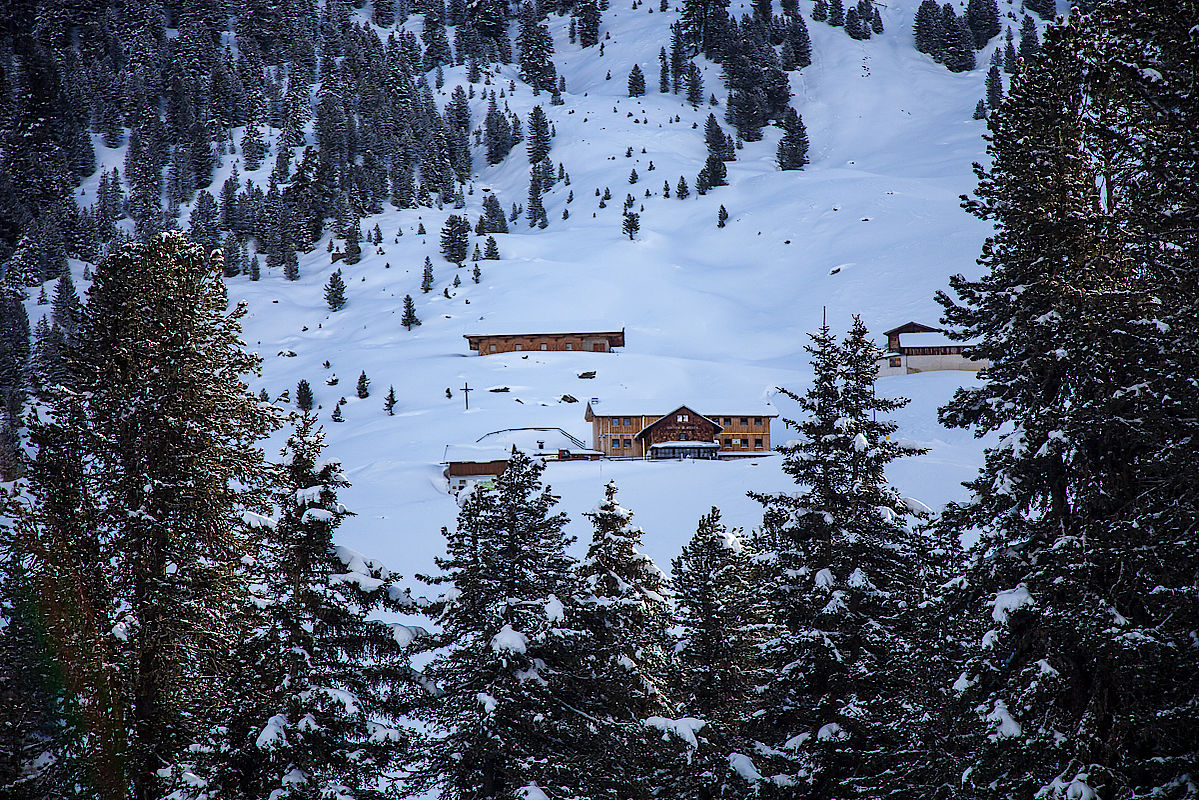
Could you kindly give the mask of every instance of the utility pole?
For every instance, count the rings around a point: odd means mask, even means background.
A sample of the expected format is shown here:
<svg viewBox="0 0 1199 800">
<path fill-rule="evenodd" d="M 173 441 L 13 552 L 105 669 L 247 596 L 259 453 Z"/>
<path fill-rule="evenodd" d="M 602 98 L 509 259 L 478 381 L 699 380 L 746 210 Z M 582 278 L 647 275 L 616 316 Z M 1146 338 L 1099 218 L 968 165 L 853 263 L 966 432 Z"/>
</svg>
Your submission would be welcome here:
<svg viewBox="0 0 1199 800">
<path fill-rule="evenodd" d="M 464 381 L 464 385 L 462 388 L 462 390 L 465 402 L 465 410 L 469 411 L 469 392 L 474 391 L 469 388 L 468 384 Z"/>
</svg>

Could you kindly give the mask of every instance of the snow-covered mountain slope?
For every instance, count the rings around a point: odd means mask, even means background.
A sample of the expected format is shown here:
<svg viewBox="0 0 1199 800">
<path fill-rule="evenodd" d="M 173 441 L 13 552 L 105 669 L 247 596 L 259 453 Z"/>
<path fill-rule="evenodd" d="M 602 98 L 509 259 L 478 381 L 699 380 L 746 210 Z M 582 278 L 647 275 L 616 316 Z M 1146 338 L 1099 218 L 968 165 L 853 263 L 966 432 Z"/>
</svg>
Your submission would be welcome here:
<svg viewBox="0 0 1199 800">
<path fill-rule="evenodd" d="M 912 319 L 934 324 L 940 313 L 932 297 L 952 272 L 970 272 L 987 228 L 960 211 L 957 197 L 974 186 L 970 163 L 983 157 L 982 123 L 970 119 L 983 87 L 984 69 L 955 75 L 913 50 L 910 26 L 916 0 L 898 0 L 881 10 L 887 32 L 861 43 L 822 23 L 809 22 L 814 64 L 792 76 L 793 105 L 808 124 L 811 164 L 801 172 L 779 172 L 773 161 L 780 130 L 768 127 L 763 142 L 747 143 L 728 167 L 729 185 L 681 201 L 672 196 L 681 174 L 693 188 L 705 155 L 703 124 L 713 107 L 691 108 L 680 95 L 657 93 L 657 54 L 679 13 L 617 3 L 603 15 L 604 56 L 568 43 L 568 17 L 550 16 L 556 65 L 568 84 L 560 107 L 521 83 L 512 65 L 491 80 L 520 118 L 541 104 L 556 129 L 550 157 L 570 174 L 543 197 L 550 224 L 541 230 L 520 217 L 498 241 L 503 260 L 482 262 L 481 284 L 439 256 L 439 231 L 449 213 L 478 217 L 485 191 L 497 193 L 504 209 L 526 202 L 529 170 L 522 143 L 502 165 L 490 166 L 475 147 L 475 176 L 466 209 L 389 211 L 363 220 L 364 231 L 378 225 L 385 236 L 380 251 L 366 244 L 359 265 L 332 264 L 324 245 L 302 259 L 298 283 L 265 271 L 261 281 L 230 280 L 230 301 L 247 300 L 246 342 L 266 358 L 261 383 L 273 398 L 306 378 L 314 388 L 332 456 L 341 459 L 354 486 L 341 499 L 357 514 L 340 529 L 345 544 L 379 557 L 407 576 L 427 570 L 458 510 L 439 466 L 446 444 L 469 444 L 492 430 L 527 426 L 558 426 L 591 444 L 591 426 L 582 418 L 588 397 L 684 397 L 701 411 L 710 396 L 771 397 L 778 385 L 802 391 L 809 379 L 805 334 L 819 326 L 824 308 L 834 329 L 844 330 L 855 313 L 876 333 Z M 752 528 L 761 516 L 746 490 L 784 490 L 791 485 L 775 455 L 732 463 L 610 462 L 551 464 L 545 474 L 572 520 L 573 533 L 587 535 L 586 512 L 601 498 L 603 483 L 612 478 L 646 532 L 647 550 L 666 568 L 710 505 L 721 506 L 727 522 Z M 897 465 L 891 476 L 905 492 L 935 507 L 958 496 L 980 460 L 981 442 L 937 425 L 936 409 L 969 374 L 932 373 L 879 380 L 879 391 L 914 398 L 899 417 L 901 435 L 931 447 L 929 455 Z M 514 353 L 481 358 L 468 351 L 463 332 L 512 325 L 538 330 L 571 330 L 596 319 L 627 330 L 627 346 L 618 353 Z M 334 267 L 341 267 L 348 289 L 345 309 L 328 312 L 322 291 Z M 627 193 L 644 209 L 636 241 L 621 232 L 621 203 Z M 648 94 L 629 99 L 625 80 L 634 62 L 647 74 Z M 404 294 L 413 295 L 423 324 L 409 332 L 399 324 Z M 725 97 L 717 66 L 700 59 L 706 92 Z M 430 294 L 419 290 L 425 255 L 433 258 L 436 286 Z M 466 76 L 464 68 L 446 69 L 441 103 Z M 353 385 L 362 370 L 372 381 L 370 398 L 356 399 Z M 381 404 L 390 384 L 399 398 L 395 416 L 385 415 Z M 476 91 L 471 123 L 481 124 L 486 102 Z M 344 423 L 328 421 L 342 395 Z M 730 213 L 727 228 L 715 227 L 721 205 Z M 613 193 L 604 210 L 596 207 L 605 186 Z M 776 420 L 775 443 L 790 437 Z M 462 385 L 471 386 L 469 412 L 464 407 Z M 775 399 L 784 417 L 796 410 Z"/>
</svg>

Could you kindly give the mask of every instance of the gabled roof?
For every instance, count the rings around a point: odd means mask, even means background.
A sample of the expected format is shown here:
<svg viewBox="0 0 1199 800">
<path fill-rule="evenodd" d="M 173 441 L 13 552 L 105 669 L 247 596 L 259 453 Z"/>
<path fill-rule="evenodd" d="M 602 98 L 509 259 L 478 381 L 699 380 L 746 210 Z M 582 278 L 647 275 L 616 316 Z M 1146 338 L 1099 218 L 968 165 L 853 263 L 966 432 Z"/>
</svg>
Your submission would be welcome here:
<svg viewBox="0 0 1199 800">
<path fill-rule="evenodd" d="M 680 412 L 686 412 L 706 421 L 715 426 L 715 433 L 719 434 L 725 429 L 716 422 L 705 416 L 684 405 L 678 407 L 645 426 L 636 434 L 634 438 L 640 438 L 654 427 L 666 421 L 670 417 Z"/>
<path fill-rule="evenodd" d="M 888 337 L 894 334 L 917 333 L 928 333 L 941 332 L 941 329 L 932 327 L 915 321 L 910 321 L 900 326 L 883 332 L 883 335 Z"/>
</svg>

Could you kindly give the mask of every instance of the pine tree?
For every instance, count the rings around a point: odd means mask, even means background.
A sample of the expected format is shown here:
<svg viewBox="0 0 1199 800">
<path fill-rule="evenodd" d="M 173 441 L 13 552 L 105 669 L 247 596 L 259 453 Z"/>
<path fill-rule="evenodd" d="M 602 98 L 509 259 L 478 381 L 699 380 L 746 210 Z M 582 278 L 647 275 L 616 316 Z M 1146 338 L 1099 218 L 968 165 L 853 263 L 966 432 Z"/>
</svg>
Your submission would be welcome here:
<svg viewBox="0 0 1199 800">
<path fill-rule="evenodd" d="M 601 12 L 598 4 L 599 0 L 582 0 L 578 7 L 577 13 L 578 23 L 578 37 L 580 47 L 584 48 L 596 45 L 599 41 L 599 27 L 601 20 Z"/>
<path fill-rule="evenodd" d="M 309 382 L 305 379 L 301 379 L 297 385 L 295 400 L 297 408 L 305 412 L 311 411 L 313 407 L 314 401 L 313 393 Z"/>
<path fill-rule="evenodd" d="M 356 389 L 356 396 L 361 399 L 368 398 L 370 393 L 369 391 L 370 381 L 367 377 L 365 371 L 362 371 L 358 379 Z"/>
<path fill-rule="evenodd" d="M 521 77 L 537 90 L 553 92 L 557 82 L 557 73 L 552 61 L 553 51 L 553 42 L 547 27 L 539 22 L 538 13 L 532 3 L 526 2 L 521 6 L 520 17 L 520 25 L 517 40 Z"/>
<path fill-rule="evenodd" d="M 538 164 L 547 157 L 551 146 L 551 140 L 548 120 L 540 105 L 533 108 L 529 115 L 527 144 L 528 156 L 530 164 Z"/>
<path fill-rule="evenodd" d="M 1004 72 L 1010 75 L 1015 74 L 1018 67 L 1019 57 L 1015 47 L 1013 33 L 1011 27 L 1007 27 L 1005 31 L 1005 43 L 1003 53 L 1003 68 Z"/>
<path fill-rule="evenodd" d="M 685 199 L 690 196 L 690 191 L 684 176 L 680 176 L 679 180 L 676 186 L 676 197 L 681 200 Z"/>
<path fill-rule="evenodd" d="M 443 632 L 437 643 L 446 644 L 424 671 L 425 679 L 438 690 L 419 711 L 419 717 L 434 733 L 419 771 L 424 778 L 439 785 L 446 796 L 474 797 L 559 796 L 586 777 L 572 769 L 591 738 L 579 705 L 577 681 L 574 674 L 576 631 L 564 614 L 571 598 L 578 594 L 574 565 L 566 550 L 572 540 L 563 531 L 567 517 L 550 512 L 557 500 L 540 482 L 543 466 L 517 450 L 492 486 L 482 485 L 465 494 L 455 531 L 445 531 L 447 557 L 435 559 L 441 573 L 431 581 L 452 586 L 454 596 L 431 607 Z"/>
<path fill-rule="evenodd" d="M 993 63 L 989 68 L 985 83 L 986 91 L 986 104 L 989 109 L 997 109 L 1004 97 L 1003 83 L 999 66 Z"/>
<path fill-rule="evenodd" d="M 826 324 L 810 337 L 814 382 L 803 397 L 784 391 L 807 415 L 801 421 L 784 421 L 800 435 L 795 443 L 782 446 L 783 468 L 800 486 L 798 493 L 750 494 L 765 505 L 760 546 L 769 553 L 774 609 L 788 633 L 776 641 L 778 663 L 789 665 L 778 673 L 762 718 L 769 744 L 790 755 L 780 767 L 815 797 L 832 797 L 853 793 L 875 796 L 865 782 L 889 767 L 892 749 L 901 750 L 909 731 L 896 723 L 892 704 L 909 677 L 892 659 L 911 648 L 911 606 L 922 596 L 923 546 L 909 525 L 911 506 L 885 480 L 887 464 L 912 452 L 891 439 L 897 425 L 875 416 L 901 408 L 907 401 L 878 398 L 873 387 L 881 353 L 858 318 L 840 345 Z"/>
<path fill-rule="evenodd" d="M 482 258 L 488 260 L 498 260 L 500 256 L 498 245 L 493 237 L 489 235 L 485 242 Z"/>
<path fill-rule="evenodd" d="M 941 59 L 937 55 L 941 48 L 942 33 L 941 31 L 940 8 L 935 0 L 922 0 L 916 13 L 913 25 L 913 32 L 916 50 L 934 57 L 936 61 Z"/>
<path fill-rule="evenodd" d="M 401 324 L 409 331 L 415 326 L 419 326 L 421 323 L 416 314 L 414 301 L 410 295 L 405 295 L 403 303 L 403 312 L 401 320 Z"/>
<path fill-rule="evenodd" d="M 630 97 L 636 97 L 644 95 L 646 90 L 645 77 L 638 64 L 634 64 L 628 76 L 628 93 Z"/>
<path fill-rule="evenodd" d="M 587 555 L 577 570 L 583 586 L 578 612 L 587 635 L 582 646 L 583 656 L 581 666 L 590 715 L 605 722 L 599 749 L 590 756 L 597 765 L 585 787 L 589 797 L 652 796 L 666 755 L 659 736 L 646 727 L 643 720 L 672 710 L 667 690 L 670 651 L 667 631 L 672 619 L 668 603 L 665 577 L 649 557 L 640 552 L 643 531 L 629 524 L 633 513 L 617 504 L 615 483 L 607 484 L 604 498 L 588 516 L 594 528 Z"/>
<path fill-rule="evenodd" d="M 781 170 L 793 170 L 802 169 L 808 162 L 807 153 L 809 145 L 805 127 L 802 119 L 795 110 L 789 108 L 782 122 L 784 133 L 779 142 L 776 153 L 776 162 Z"/>
<path fill-rule="evenodd" d="M 328 282 L 325 287 L 324 295 L 328 308 L 332 311 L 338 311 L 346 305 L 345 284 L 339 268 L 331 274 Z"/>
<path fill-rule="evenodd" d="M 428 293 L 432 290 L 434 283 L 434 277 L 431 259 L 426 257 L 422 275 L 421 290 L 424 293 Z"/>
<path fill-rule="evenodd" d="M 449 215 L 441 231 L 441 253 L 448 261 L 460 264 L 465 261 L 469 247 L 469 239 L 471 230 L 469 222 L 466 218 L 458 215 Z"/>
<path fill-rule="evenodd" d="M 1022 19 L 1019 48 L 1019 58 L 1027 64 L 1040 49 L 1040 42 L 1036 23 L 1031 16 L 1025 15 Z"/>
<path fill-rule="evenodd" d="M 968 0 L 966 18 L 972 35 L 975 48 L 981 50 L 992 38 L 1000 33 L 999 13 L 996 0 Z"/>
<path fill-rule="evenodd" d="M 844 10 L 842 0 L 829 0 L 828 5 L 828 16 L 827 23 L 831 26 L 840 26 L 844 25 Z"/>
<path fill-rule="evenodd" d="M 996 224 L 981 256 L 985 276 L 950 280 L 957 299 L 940 298 L 954 338 L 976 337 L 978 355 L 992 362 L 981 386 L 960 390 L 940 414 L 946 424 L 1002 433 L 973 482 L 969 501 L 946 508 L 942 523 L 951 535 L 970 528 L 979 538 L 960 577 L 952 582 L 948 606 L 965 617 L 956 713 L 969 720 L 947 773 L 970 766 L 963 791 L 1069 797 L 1188 796 L 1198 749 L 1191 725 L 1199 694 L 1193 633 L 1193 569 L 1183 566 L 1195 546 L 1194 386 L 1180 377 L 1196 359 L 1194 343 L 1171 334 L 1174 325 L 1194 314 L 1194 286 L 1179 287 L 1192 227 L 1174 218 L 1180 208 L 1199 208 L 1197 189 L 1177 172 L 1195 154 L 1196 88 L 1189 76 L 1162 77 L 1195 50 L 1191 25 L 1164 6 L 1117 2 L 1048 29 L 1040 53 L 1023 67 L 1002 106 L 990 115 L 990 168 L 977 167 L 979 184 L 967 210 Z"/>
<path fill-rule="evenodd" d="M 717 219 L 717 227 L 722 228 L 726 226 L 728 216 L 728 212 L 722 204 L 719 208 Z"/>
<path fill-rule="evenodd" d="M 395 393 L 394 386 L 389 386 L 389 390 L 384 402 L 384 411 L 390 416 L 394 415 L 394 411 L 397 401 Z"/>
<path fill-rule="evenodd" d="M 634 240 L 636 235 L 639 231 L 640 225 L 640 214 L 626 211 L 623 216 L 622 227 L 622 232 L 627 235 L 630 241 Z"/>
<path fill-rule="evenodd" d="M 695 534 L 672 564 L 672 587 L 677 609 L 676 622 L 678 629 L 676 692 L 679 699 L 678 713 L 706 721 L 703 733 L 708 746 L 699 753 L 698 763 L 676 779 L 671 788 L 680 796 L 736 797 L 750 792 L 729 761 L 734 753 L 750 760 L 755 755 L 756 717 L 776 666 L 769 659 L 770 643 L 782 635 L 768 600 L 764 572 L 751 543 L 738 529 L 730 530 L 722 523 L 719 510 L 714 508 L 700 520 Z"/>
<path fill-rule="evenodd" d="M 200 758 L 180 766 L 183 777 L 176 792 L 182 797 L 295 797 L 310 793 L 384 797 L 383 786 L 394 786 L 398 769 L 410 759 L 412 736 L 399 722 L 419 690 L 408 662 L 408 646 L 423 635 L 423 630 L 371 618 L 379 612 L 411 613 L 416 605 L 394 583 L 396 576 L 377 562 L 333 543 L 334 532 L 348 513 L 336 493 L 348 485 L 337 461 L 322 459 L 323 435 L 313 415 L 304 413 L 284 448 L 280 483 L 273 497 L 280 516 L 263 524 L 262 556 L 256 568 L 265 589 L 250 611 L 257 624 L 243 646 L 245 669 L 239 680 L 250 678 L 246 702 L 235 710 L 231 724 L 218 725 L 197 749 Z"/>
<path fill-rule="evenodd" d="M 262 509 L 267 473 L 255 443 L 278 426 L 274 412 L 248 392 L 241 376 L 257 371 L 259 360 L 241 349 L 239 320 L 245 307 L 228 311 L 219 261 L 175 232 L 166 232 L 143 244 L 129 244 L 97 266 L 72 361 L 73 392 L 55 393 L 47 400 L 52 414 L 30 426 L 36 453 L 30 468 L 21 557 L 38 589 L 41 624 L 61 664 L 67 689 L 79 711 L 80 756 L 90 769 L 78 776 L 90 797 L 153 797 L 166 793 L 161 767 L 175 763 L 195 734 L 222 717 L 232 694 L 232 655 L 225 645 L 238 634 L 232 614 L 249 588 L 236 577 L 246 551 L 242 514 Z"/>
<path fill-rule="evenodd" d="M 686 71 L 686 99 L 692 106 L 697 107 L 703 103 L 704 99 L 704 88 L 700 68 L 693 62 L 689 62 Z"/>
</svg>

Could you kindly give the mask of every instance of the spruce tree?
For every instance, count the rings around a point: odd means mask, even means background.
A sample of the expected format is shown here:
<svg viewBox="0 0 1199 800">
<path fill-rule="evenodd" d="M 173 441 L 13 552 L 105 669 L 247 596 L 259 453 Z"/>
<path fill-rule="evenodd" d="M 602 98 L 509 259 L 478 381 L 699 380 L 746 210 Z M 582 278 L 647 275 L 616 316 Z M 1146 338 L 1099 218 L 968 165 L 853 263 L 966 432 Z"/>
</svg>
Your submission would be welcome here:
<svg viewBox="0 0 1199 800">
<path fill-rule="evenodd" d="M 241 349 L 239 320 L 245 307 L 228 310 L 219 261 L 175 232 L 166 232 L 143 244 L 129 244 L 97 266 L 72 361 L 74 389 L 48 398 L 49 417 L 35 422 L 30 432 L 37 452 L 30 470 L 29 503 L 22 515 L 24 562 L 38 587 L 41 624 L 63 667 L 67 689 L 79 710 L 80 751 L 90 769 L 81 778 L 90 796 L 148 798 L 166 793 L 164 766 L 174 764 L 195 737 L 228 713 L 233 694 L 233 656 L 227 644 L 238 635 L 234 612 L 249 590 L 238 571 L 247 552 L 243 515 L 262 510 L 268 473 L 255 443 L 278 426 L 274 412 L 249 392 L 241 376 L 257 372 L 259 360 Z"/>
<path fill-rule="evenodd" d="M 345 284 L 339 268 L 331 274 L 328 282 L 325 287 L 324 294 L 328 308 L 332 311 L 338 311 L 346 305 Z"/>
<path fill-rule="evenodd" d="M 431 259 L 426 256 L 424 268 L 422 273 L 421 292 L 426 293 L 431 292 L 434 284 L 434 277 Z"/>
<path fill-rule="evenodd" d="M 786 634 L 775 641 L 774 657 L 787 666 L 778 673 L 761 719 L 767 742 L 786 755 L 777 766 L 814 797 L 837 798 L 851 793 L 872 796 L 868 781 L 890 766 L 892 749 L 902 750 L 915 720 L 896 719 L 893 702 L 909 678 L 895 657 L 909 650 L 913 638 L 910 609 L 923 597 L 923 545 L 909 524 L 914 506 L 887 483 L 884 470 L 893 460 L 917 452 L 894 441 L 895 423 L 876 417 L 902 407 L 907 401 L 878 397 L 874 385 L 881 353 L 858 318 L 839 345 L 826 324 L 810 337 L 814 382 L 803 397 L 783 390 L 806 414 L 800 421 L 784 420 L 800 437 L 782 448 L 784 470 L 800 485 L 798 493 L 750 494 L 765 505 L 759 545 L 767 551 L 773 604 Z"/>
<path fill-rule="evenodd" d="M 758 713 L 777 665 L 770 660 L 771 643 L 783 633 L 776 624 L 766 589 L 766 575 L 751 542 L 740 530 L 727 528 L 722 522 L 719 510 L 714 507 L 699 522 L 696 532 L 672 564 L 672 584 L 679 635 L 675 681 L 678 713 L 705 721 L 703 732 L 706 747 L 699 752 L 696 765 L 675 778 L 670 787 L 680 796 L 735 797 L 752 794 L 729 760 L 736 754 L 752 761 L 758 748 L 754 738 L 759 735 Z"/>
<path fill-rule="evenodd" d="M 963 791 L 1011 796 L 1098 797 L 1189 796 L 1198 749 L 1192 725 L 1199 693 L 1192 621 L 1196 616 L 1190 555 L 1195 547 L 1194 385 L 1180 377 L 1196 359 L 1195 343 L 1171 332 L 1194 312 L 1194 286 L 1179 286 L 1193 229 L 1174 218 L 1180 208 L 1199 209 L 1196 187 L 1177 172 L 1195 153 L 1196 82 L 1171 71 L 1195 52 L 1192 28 L 1165 6 L 1117 2 L 1048 29 L 1039 55 L 1025 64 L 1001 107 L 990 115 L 990 168 L 976 167 L 980 183 L 966 209 L 996 225 L 979 261 L 987 271 L 980 279 L 952 278 L 956 299 L 940 298 L 955 338 L 971 337 L 990 364 L 981 386 L 961 389 L 940 414 L 946 424 L 1002 433 L 998 445 L 989 449 L 968 501 L 946 509 L 942 523 L 952 536 L 968 529 L 980 536 L 960 577 L 951 584 L 949 606 L 968 620 L 962 635 L 958 713 L 970 721 L 951 772 L 971 766 Z"/>
<path fill-rule="evenodd" d="M 295 399 L 296 405 L 301 411 L 307 412 L 312 410 L 314 402 L 313 392 L 309 383 L 306 379 L 301 379 L 297 384 Z"/>
<path fill-rule="evenodd" d="M 630 241 L 634 240 L 636 235 L 639 231 L 640 227 L 640 214 L 627 211 L 623 214 L 622 225 L 622 232 L 627 235 Z"/>
<path fill-rule="evenodd" d="M 528 124 L 529 132 L 527 142 L 528 157 L 530 164 L 537 164 L 547 157 L 551 144 L 549 122 L 540 105 L 533 108 L 529 115 Z"/>
<path fill-rule="evenodd" d="M 401 324 L 409 331 L 415 326 L 422 324 L 416 314 L 415 305 L 411 295 L 405 295 L 403 303 L 403 311 L 401 319 Z"/>
<path fill-rule="evenodd" d="M 802 169 L 808 162 L 807 153 L 809 144 L 803 120 L 794 109 L 789 108 L 782 122 L 784 133 L 779 142 L 776 152 L 776 162 L 781 170 L 795 170 Z"/>
<path fill-rule="evenodd" d="M 447 557 L 435 559 L 441 573 L 430 580 L 436 584 L 448 584 L 454 592 L 430 607 L 442 631 L 436 642 L 445 645 L 423 672 L 433 690 L 417 716 L 433 732 L 419 769 L 422 778 L 441 787 L 442 796 L 492 798 L 528 796 L 571 796 L 571 789 L 589 777 L 577 771 L 591 737 L 585 712 L 581 710 L 575 666 L 578 630 L 565 612 L 579 591 L 573 563 L 566 550 L 572 540 L 564 533 L 565 514 L 551 512 L 557 500 L 539 481 L 544 467 L 517 450 L 492 485 L 480 485 L 465 495 L 455 531 L 444 530 Z"/>
<path fill-rule="evenodd" d="M 442 256 L 448 261 L 460 264 L 465 261 L 469 246 L 469 238 L 471 230 L 469 222 L 465 217 L 450 214 L 441 230 L 440 240 Z"/>
<path fill-rule="evenodd" d="M 975 48 L 981 50 L 992 38 L 1000 33 L 999 13 L 996 0 L 968 0 L 966 18 L 972 35 Z"/>
<path fill-rule="evenodd" d="M 368 398 L 370 393 L 369 391 L 370 381 L 367 377 L 365 371 L 362 371 L 358 379 L 356 387 L 356 396 L 361 399 Z"/>
<path fill-rule="evenodd" d="M 646 87 L 644 75 L 638 64 L 634 64 L 629 74 L 627 84 L 629 97 L 637 97 L 645 94 Z"/>
</svg>

